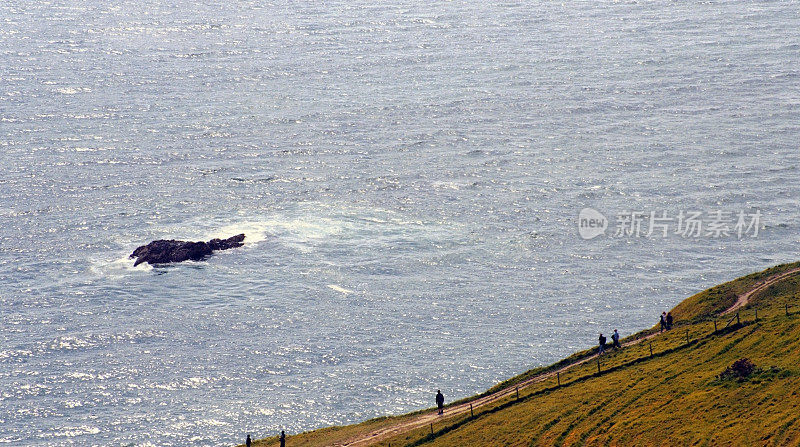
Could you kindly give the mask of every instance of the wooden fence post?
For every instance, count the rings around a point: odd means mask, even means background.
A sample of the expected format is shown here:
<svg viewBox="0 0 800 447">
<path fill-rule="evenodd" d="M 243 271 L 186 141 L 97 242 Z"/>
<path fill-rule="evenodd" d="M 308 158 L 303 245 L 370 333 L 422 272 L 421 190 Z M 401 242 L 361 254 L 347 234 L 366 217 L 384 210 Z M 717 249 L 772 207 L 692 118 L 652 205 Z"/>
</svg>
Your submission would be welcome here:
<svg viewBox="0 0 800 447">
<path fill-rule="evenodd" d="M 717 322 L 718 321 L 714 320 L 714 330 L 716 333 L 717 329 Z"/>
<path fill-rule="evenodd" d="M 470 409 L 471 417 L 474 417 L 473 406 L 471 402 L 470 404 Z"/>
<path fill-rule="evenodd" d="M 516 387 L 516 399 L 519 399 L 519 387 Z"/>
<path fill-rule="evenodd" d="M 652 342 L 649 342 L 650 354 L 651 358 L 653 355 Z"/>
<path fill-rule="evenodd" d="M 560 372 L 557 372 L 557 382 L 559 387 L 561 386 L 560 377 Z"/>
<path fill-rule="evenodd" d="M 431 422 L 430 427 L 431 435 L 433 435 L 433 425 Z"/>
</svg>

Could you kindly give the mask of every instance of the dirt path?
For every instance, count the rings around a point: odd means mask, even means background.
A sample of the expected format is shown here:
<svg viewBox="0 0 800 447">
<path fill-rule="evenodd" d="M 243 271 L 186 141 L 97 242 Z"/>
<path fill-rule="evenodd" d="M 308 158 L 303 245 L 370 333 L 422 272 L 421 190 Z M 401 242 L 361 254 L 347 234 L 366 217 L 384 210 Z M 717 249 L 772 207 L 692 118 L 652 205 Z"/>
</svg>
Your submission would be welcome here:
<svg viewBox="0 0 800 447">
<path fill-rule="evenodd" d="M 782 273 L 771 276 L 757 284 L 750 290 L 738 296 L 738 298 L 735 304 L 721 313 L 721 315 L 729 314 L 746 305 L 752 296 L 766 289 L 772 285 L 796 273 L 800 272 L 800 268 L 795 268 Z"/>
<path fill-rule="evenodd" d="M 411 420 L 370 432 L 362 437 L 335 444 L 335 446 L 349 447 L 366 446 L 405 432 L 434 423 L 440 422 L 443 418 L 462 415 L 470 412 L 470 403 L 474 410 L 496 401 L 515 394 L 517 389 L 523 390 L 529 386 L 553 378 L 559 373 L 596 359 L 597 354 L 593 354 L 587 357 L 552 371 L 545 372 L 496 392 L 453 407 L 447 407 L 443 416 L 438 415 L 435 410 L 421 415 Z M 638 344 L 659 334 L 655 333 L 638 339 L 622 343 L 622 347 Z"/>
<path fill-rule="evenodd" d="M 476 409 L 516 393 L 517 388 L 523 390 L 532 384 L 537 383 L 553 378 L 556 374 L 578 366 L 595 359 L 598 354 L 594 354 L 558 369 L 537 375 L 517 384 L 496 392 L 456 406 L 445 408 L 445 416 L 440 416 L 434 411 L 422 414 L 410 420 L 364 434 L 359 437 L 334 445 L 344 447 L 360 447 L 384 440 L 396 435 L 403 433 L 441 421 L 445 418 L 466 414 L 470 411 L 470 403 Z M 721 315 L 729 314 L 747 304 L 752 296 L 787 277 L 800 272 L 800 267 L 768 277 L 768 278 L 758 283 L 751 289 L 739 296 L 735 304 L 721 313 Z M 624 343 L 622 347 L 634 345 L 655 337 L 661 333 L 658 332 Z"/>
</svg>

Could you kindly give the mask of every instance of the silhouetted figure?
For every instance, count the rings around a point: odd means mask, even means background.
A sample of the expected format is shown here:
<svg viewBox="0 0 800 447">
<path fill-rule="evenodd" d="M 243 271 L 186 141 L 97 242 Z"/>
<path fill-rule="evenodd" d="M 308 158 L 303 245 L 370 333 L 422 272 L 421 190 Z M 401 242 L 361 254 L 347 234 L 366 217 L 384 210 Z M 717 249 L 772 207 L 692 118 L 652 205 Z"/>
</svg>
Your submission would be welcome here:
<svg viewBox="0 0 800 447">
<path fill-rule="evenodd" d="M 605 351 L 606 337 L 601 333 L 599 336 L 599 346 L 598 355 L 601 355 L 605 353 Z"/>
<path fill-rule="evenodd" d="M 673 318 L 671 314 L 671 313 L 667 313 L 666 320 L 667 330 L 672 330 Z"/>
<path fill-rule="evenodd" d="M 667 327 L 666 317 L 666 313 L 664 312 L 663 311 L 660 317 L 660 332 L 663 332 Z"/>
<path fill-rule="evenodd" d="M 444 397 L 440 390 L 437 390 L 436 401 L 436 402 L 438 409 L 438 414 L 442 416 L 443 412 Z"/>
<path fill-rule="evenodd" d="M 286 439 L 286 437 L 284 432 L 282 429 L 279 439 L 280 443 L 280 447 L 285 447 Z"/>
<path fill-rule="evenodd" d="M 246 444 L 245 442 L 246 447 L 251 447 L 252 443 L 250 435 L 248 434 L 246 438 Z"/>
<path fill-rule="evenodd" d="M 612 338 L 613 346 L 616 350 L 616 348 L 621 348 L 621 346 L 619 340 L 619 335 L 617 329 L 615 329 L 614 332 L 611 337 Z"/>
</svg>

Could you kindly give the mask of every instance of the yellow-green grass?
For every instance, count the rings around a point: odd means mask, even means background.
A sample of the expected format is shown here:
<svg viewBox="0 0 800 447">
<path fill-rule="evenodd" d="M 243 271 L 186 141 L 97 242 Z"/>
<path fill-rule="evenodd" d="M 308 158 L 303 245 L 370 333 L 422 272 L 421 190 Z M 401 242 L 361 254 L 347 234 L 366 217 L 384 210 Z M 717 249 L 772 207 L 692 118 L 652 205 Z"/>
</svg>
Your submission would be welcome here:
<svg viewBox="0 0 800 447">
<path fill-rule="evenodd" d="M 772 276 L 800 267 L 800 261 L 797 262 L 778 265 L 759 272 L 744 276 L 705 290 L 687 298 L 670 311 L 675 319 L 676 330 L 688 324 L 706 321 L 712 322 L 716 319 L 720 325 L 724 326 L 727 321 L 717 315 L 734 305 L 739 295 L 748 291 L 761 281 Z M 551 365 L 544 367 L 538 367 L 500 383 L 480 395 L 460 400 L 456 404 L 476 398 L 517 384 L 536 375 L 556 370 L 590 356 L 596 352 L 595 348 L 590 348 L 573 354 Z M 793 302 L 797 303 L 796 299 L 800 298 L 800 293 L 792 294 L 783 293 L 784 289 L 797 290 L 800 279 L 800 275 L 790 277 L 777 283 L 752 297 L 753 304 L 746 307 L 748 309 L 766 302 L 775 304 L 775 299 L 779 298 L 778 304 L 782 305 Z M 659 324 L 653 327 L 639 332 L 623 339 L 623 343 L 631 341 L 651 335 L 660 331 Z"/>
<path fill-rule="evenodd" d="M 672 310 L 679 324 L 673 330 L 601 357 L 599 375 L 596 361 L 592 360 L 560 372 L 560 388 L 554 375 L 520 390 L 518 399 L 513 395 L 476 409 L 474 417 L 466 414 L 441 418 L 431 427 L 425 426 L 384 439 L 372 445 L 387 446 L 427 445 L 436 446 L 504 445 L 664 445 L 667 440 L 673 445 L 779 445 L 800 443 L 798 416 L 800 373 L 797 358 L 800 351 L 800 275 L 789 277 L 751 297 L 752 304 L 741 310 L 742 325 L 723 329 L 733 315 L 722 318 L 715 315 L 735 303 L 737 295 L 751 289 L 765 278 L 800 266 L 800 262 L 779 266 L 714 287 L 690 297 Z M 290 446 L 326 446 L 340 444 L 346 440 L 412 419 L 421 412 L 402 416 L 375 419 L 356 425 L 321 429 L 289 437 Z M 748 357 L 765 370 L 756 377 L 741 383 L 714 380 L 722 370 L 740 357 Z M 484 395 L 587 357 L 594 352 L 588 349 L 548 367 L 535 369 L 495 386 Z M 658 331 L 654 327 L 628 338 L 634 340 Z M 277 438 L 256 441 L 254 445 L 277 445 Z M 785 315 L 785 304 L 791 305 L 792 316 Z M 754 321 L 756 307 L 760 321 Z M 720 330 L 714 333 L 714 319 Z"/>
<path fill-rule="evenodd" d="M 797 361 L 800 350 L 800 315 L 786 316 L 779 310 L 760 315 L 758 324 L 748 320 L 744 325 L 715 335 L 710 333 L 691 343 L 629 364 L 599 375 L 587 375 L 573 383 L 547 391 L 487 413 L 464 424 L 453 423 L 442 427 L 435 436 L 421 437 L 416 442 L 395 445 L 456 446 L 484 445 L 524 446 L 539 445 L 797 445 L 800 441 L 800 366 Z M 742 356 L 750 359 L 763 370 L 747 380 L 718 380 L 717 375 Z"/>
<path fill-rule="evenodd" d="M 800 262 L 780 265 L 727 282 L 703 291 L 688 298 L 680 303 L 671 312 L 678 321 L 694 321 L 712 318 L 736 303 L 737 296 L 751 289 L 759 282 L 771 276 L 796 268 L 800 267 Z"/>
<path fill-rule="evenodd" d="M 357 424 L 353 425 L 328 427 L 308 432 L 292 437 L 289 444 L 293 447 L 298 446 L 327 446 L 342 442 L 355 436 L 397 424 L 407 420 L 417 414 L 418 412 L 405 415 L 389 417 L 380 417 Z M 265 446 L 274 446 L 278 445 L 278 436 L 256 440 L 253 440 L 252 445 L 260 447 Z"/>
</svg>

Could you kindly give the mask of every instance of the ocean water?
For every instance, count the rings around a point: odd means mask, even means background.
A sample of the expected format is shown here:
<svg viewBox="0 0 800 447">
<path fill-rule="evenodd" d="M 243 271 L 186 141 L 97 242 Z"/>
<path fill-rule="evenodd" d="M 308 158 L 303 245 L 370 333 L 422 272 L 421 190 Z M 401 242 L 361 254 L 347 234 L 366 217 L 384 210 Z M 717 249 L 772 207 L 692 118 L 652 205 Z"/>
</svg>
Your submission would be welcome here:
<svg viewBox="0 0 800 447">
<path fill-rule="evenodd" d="M 188 2 L 56 0 L 0 3 L 0 445 L 229 445 L 244 439 L 299 431 L 430 407 L 437 388 L 450 400 L 480 392 L 503 379 L 593 345 L 598 333 L 618 328 L 623 335 L 653 325 L 659 314 L 698 290 L 769 266 L 799 259 L 800 10 L 794 1 L 358 2 Z M 760 234 L 741 237 L 613 237 L 612 231 L 589 241 L 578 236 L 577 215 L 586 206 L 604 212 L 613 228 L 617 215 L 630 211 L 761 211 Z M 161 238 L 203 239 L 246 232 L 246 247 L 216 254 L 204 262 L 137 268 L 126 256 L 139 245 Z"/>
</svg>

